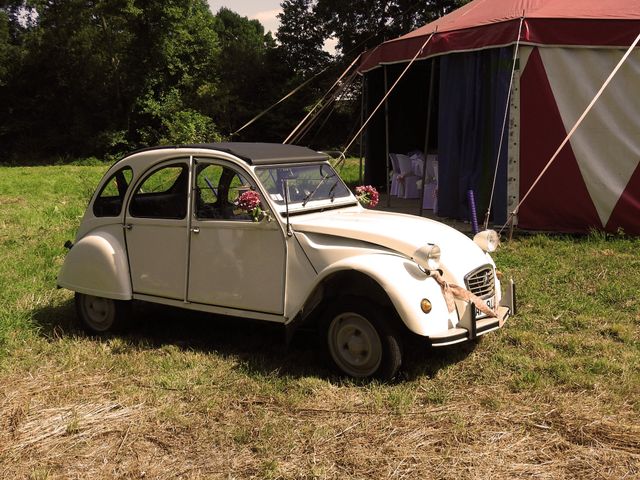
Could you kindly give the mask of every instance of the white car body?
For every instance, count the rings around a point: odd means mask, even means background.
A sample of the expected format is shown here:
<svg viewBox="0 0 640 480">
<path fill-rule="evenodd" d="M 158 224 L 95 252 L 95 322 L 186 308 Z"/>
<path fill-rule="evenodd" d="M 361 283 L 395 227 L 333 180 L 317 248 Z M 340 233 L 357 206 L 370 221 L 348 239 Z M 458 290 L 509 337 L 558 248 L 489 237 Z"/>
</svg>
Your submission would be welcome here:
<svg viewBox="0 0 640 480">
<path fill-rule="evenodd" d="M 131 155 L 113 165 L 101 181 L 85 213 L 73 245 L 59 274 L 58 285 L 81 294 L 82 298 L 109 299 L 120 302 L 136 299 L 213 313 L 278 322 L 292 328 L 318 313 L 343 293 L 388 309 L 404 328 L 435 346 L 466 341 L 501 327 L 514 308 L 513 282 L 509 284 L 504 299 L 491 256 L 465 235 L 441 223 L 416 216 L 374 211 L 363 208 L 340 180 L 337 199 L 331 190 L 321 200 L 305 190 L 305 200 L 288 200 L 262 182 L 279 167 L 288 174 L 297 172 L 296 168 L 319 168 L 318 190 L 335 181 L 325 156 L 302 147 L 274 144 L 230 143 L 147 149 Z M 204 173 L 210 167 L 231 170 L 260 194 L 265 215 L 259 222 L 243 218 L 201 218 L 218 199 L 207 207 L 200 197 L 213 191 L 216 198 L 235 187 L 223 187 L 222 176 L 215 188 Z M 467 276 L 479 271 L 478 280 L 487 284 L 479 294 L 498 311 L 496 319 L 478 314 L 472 303 L 456 297 L 454 311 L 448 311 L 442 285 L 416 261 L 416 252 L 429 243 L 441 247 L 440 270 L 445 282 L 470 288 Z M 146 192 L 142 185 L 163 168 L 184 177 L 185 191 Z M 172 218 L 154 218 L 155 202 L 171 209 L 182 194 L 185 204 Z M 118 198 L 106 195 L 109 183 L 118 183 Z M 292 179 L 278 179 L 279 184 L 289 190 Z M 422 310 L 423 298 L 432 306 L 427 314 Z M 86 308 L 103 310 L 103 304 L 92 303 Z M 363 374 L 341 369 L 355 376 L 370 376 L 373 370 Z M 90 330 L 101 332 L 101 325 L 89 325 Z M 354 351 L 367 351 L 352 342 Z"/>
</svg>

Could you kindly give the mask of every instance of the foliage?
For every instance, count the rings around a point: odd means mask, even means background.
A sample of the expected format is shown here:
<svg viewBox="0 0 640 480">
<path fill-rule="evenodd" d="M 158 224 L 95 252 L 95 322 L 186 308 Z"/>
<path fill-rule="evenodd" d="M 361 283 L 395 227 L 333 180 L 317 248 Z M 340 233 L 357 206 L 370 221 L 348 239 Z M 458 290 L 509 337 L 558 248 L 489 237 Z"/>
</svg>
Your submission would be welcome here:
<svg viewBox="0 0 640 480">
<path fill-rule="evenodd" d="M 288 65 L 296 72 L 303 75 L 307 75 L 315 73 L 327 66 L 330 60 L 330 55 L 323 50 L 326 33 L 322 23 L 318 21 L 313 9 L 315 2 L 311 0 L 284 0 L 281 5 L 283 11 L 278 16 L 280 24 L 276 37 L 283 47 L 283 56 Z"/>
<path fill-rule="evenodd" d="M 385 38 L 401 33 L 451 8 L 457 0 L 441 0 L 426 3 L 412 0 L 338 2 L 327 0 L 283 0 L 277 41 L 257 20 L 250 20 L 222 7 L 214 16 L 205 0 L 6 0 L 0 4 L 0 162 L 20 162 L 22 158 L 45 161 L 86 156 L 113 157 L 143 145 L 211 141 L 222 139 L 281 142 L 316 103 L 359 51 Z M 325 110 L 316 125 L 299 141 L 317 149 L 340 148 L 359 119 L 360 95 L 354 88 L 330 109 Z M 300 91 L 239 132 L 245 124 L 309 79 L 314 79 Z M 329 37 L 337 38 L 340 55 L 333 57 L 322 48 Z"/>
<path fill-rule="evenodd" d="M 6 78 L 9 71 L 9 58 L 12 47 L 10 43 L 9 28 L 9 17 L 6 12 L 0 11 L 0 87 L 6 84 Z"/>
<path fill-rule="evenodd" d="M 148 145 L 203 143 L 222 140 L 217 132 L 211 118 L 192 109 L 186 108 L 180 93 L 176 88 L 173 88 L 158 100 L 151 95 L 141 101 L 141 109 L 158 127 L 143 126 L 138 129 L 141 142 Z"/>
<path fill-rule="evenodd" d="M 142 129 L 141 139 L 144 144 L 189 142 L 194 141 L 213 141 L 218 137 L 212 119 L 204 113 L 199 113 L 195 108 L 209 97 L 209 93 L 216 88 L 212 74 L 216 68 L 219 50 L 214 18 L 204 0 L 174 0 L 169 2 L 152 2 L 146 6 L 136 25 L 136 49 L 143 62 L 140 74 L 140 82 L 143 89 L 135 106 L 139 108 L 136 129 Z"/>
<path fill-rule="evenodd" d="M 469 0 L 437 0 L 426 2 L 418 0 L 356 0 L 348 2 L 337 0 L 287 0 L 282 3 L 283 13 L 280 17 L 284 30 L 279 30 L 278 37 L 281 42 L 294 51 L 302 51 L 308 54 L 315 51 L 326 39 L 333 38 L 337 39 L 337 48 L 341 55 L 350 60 L 363 51 L 389 39 L 394 38 L 437 18 L 462 5 Z"/>
<path fill-rule="evenodd" d="M 274 53 L 276 47 L 275 42 L 270 32 L 264 33 L 264 27 L 256 20 L 250 20 L 226 8 L 221 8 L 215 16 L 215 27 L 220 43 L 221 50 L 218 62 L 218 89 L 212 97 L 211 113 L 225 135 L 230 136 L 253 117 L 286 93 L 287 81 L 292 75 L 291 70 L 283 69 Z M 282 132 L 276 128 L 279 124 L 271 114 L 261 119 L 260 124 L 245 130 L 232 140 L 243 140 L 282 141 Z"/>
<path fill-rule="evenodd" d="M 199 100 L 215 87 L 211 72 L 215 71 L 218 49 L 213 16 L 204 0 L 143 1 L 139 0 L 100 0 L 88 3 L 82 0 L 69 0 L 64 2 L 44 1 L 32 3 L 37 21 L 21 26 L 19 14 L 10 17 L 16 33 L 10 46 L 21 50 L 21 59 L 12 66 L 12 81 L 4 85 L 0 81 L 0 146 L 3 154 L 30 150 L 42 156 L 97 154 L 130 149 L 142 143 L 177 142 L 187 139 L 214 139 L 217 135 L 212 119 L 196 110 Z M 185 119 L 188 124 L 178 126 Z"/>
</svg>

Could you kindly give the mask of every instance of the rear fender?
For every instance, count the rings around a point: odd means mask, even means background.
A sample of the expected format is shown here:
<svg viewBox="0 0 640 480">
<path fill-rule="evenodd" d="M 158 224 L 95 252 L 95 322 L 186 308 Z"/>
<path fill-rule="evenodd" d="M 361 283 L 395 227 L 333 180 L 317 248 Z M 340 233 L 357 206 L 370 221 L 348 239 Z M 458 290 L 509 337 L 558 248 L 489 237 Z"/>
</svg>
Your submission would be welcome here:
<svg viewBox="0 0 640 480">
<path fill-rule="evenodd" d="M 102 230 L 98 230 L 90 233 L 81 239 L 71 248 L 66 257 L 58 278 L 58 286 L 81 293 L 119 300 L 130 300 L 132 296 L 131 283 L 125 248 L 122 241 L 110 232 Z"/>
</svg>

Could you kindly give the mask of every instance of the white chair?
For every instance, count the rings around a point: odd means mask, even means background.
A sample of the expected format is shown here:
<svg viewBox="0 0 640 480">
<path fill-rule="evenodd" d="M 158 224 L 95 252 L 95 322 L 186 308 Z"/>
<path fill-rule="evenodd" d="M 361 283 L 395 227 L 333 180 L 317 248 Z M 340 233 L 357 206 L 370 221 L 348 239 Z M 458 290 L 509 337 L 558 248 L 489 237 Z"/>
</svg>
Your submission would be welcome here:
<svg viewBox="0 0 640 480">
<path fill-rule="evenodd" d="M 391 178 L 390 195 L 394 196 L 398 196 L 401 189 L 401 185 L 399 181 L 400 169 L 398 163 L 397 158 L 395 153 L 390 153 L 389 156 L 392 167 Z"/>
<path fill-rule="evenodd" d="M 428 155 L 426 161 L 426 175 L 423 200 L 423 209 L 430 209 L 437 213 L 437 198 L 438 176 L 438 159 L 437 155 Z"/>
<path fill-rule="evenodd" d="M 411 158 L 405 155 L 400 154 L 396 154 L 400 172 L 398 180 L 401 185 L 401 192 L 398 193 L 398 197 L 406 199 L 414 199 L 420 197 L 419 180 L 421 184 L 421 180 L 416 174 L 413 168 L 413 162 Z"/>
<path fill-rule="evenodd" d="M 415 175 L 421 180 L 423 177 L 424 168 L 425 164 L 425 159 L 423 154 L 419 151 L 415 151 L 407 155 L 412 159 L 412 169 Z"/>
</svg>

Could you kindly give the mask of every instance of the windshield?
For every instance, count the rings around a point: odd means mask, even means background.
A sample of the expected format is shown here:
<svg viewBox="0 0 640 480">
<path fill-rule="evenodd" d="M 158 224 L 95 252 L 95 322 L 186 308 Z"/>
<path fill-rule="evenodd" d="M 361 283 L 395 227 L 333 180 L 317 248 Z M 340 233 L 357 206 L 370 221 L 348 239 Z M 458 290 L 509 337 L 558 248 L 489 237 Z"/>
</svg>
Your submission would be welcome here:
<svg viewBox="0 0 640 480">
<path fill-rule="evenodd" d="M 308 203 L 317 206 L 318 202 L 323 203 L 331 203 L 338 199 L 350 198 L 350 192 L 334 169 L 326 163 L 292 166 L 259 167 L 255 170 L 259 180 L 268 192 L 269 196 L 277 205 L 285 205 L 285 187 L 288 194 L 289 204 L 298 204 L 304 208 Z"/>
</svg>

